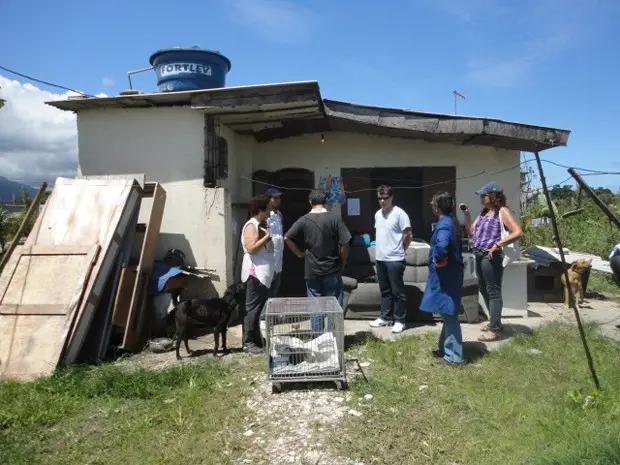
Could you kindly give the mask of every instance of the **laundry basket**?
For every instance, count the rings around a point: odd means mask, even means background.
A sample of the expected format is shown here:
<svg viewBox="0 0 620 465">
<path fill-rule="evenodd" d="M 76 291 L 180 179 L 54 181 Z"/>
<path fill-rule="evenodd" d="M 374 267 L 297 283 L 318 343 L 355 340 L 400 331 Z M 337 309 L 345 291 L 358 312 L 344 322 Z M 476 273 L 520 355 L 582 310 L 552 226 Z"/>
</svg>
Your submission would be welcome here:
<svg viewBox="0 0 620 465">
<path fill-rule="evenodd" d="M 265 332 L 268 375 L 274 393 L 282 391 L 282 383 L 303 382 L 334 382 L 339 390 L 346 389 L 346 371 L 344 357 L 344 313 L 335 297 L 305 297 L 303 298 L 272 298 L 267 301 L 265 311 Z"/>
</svg>

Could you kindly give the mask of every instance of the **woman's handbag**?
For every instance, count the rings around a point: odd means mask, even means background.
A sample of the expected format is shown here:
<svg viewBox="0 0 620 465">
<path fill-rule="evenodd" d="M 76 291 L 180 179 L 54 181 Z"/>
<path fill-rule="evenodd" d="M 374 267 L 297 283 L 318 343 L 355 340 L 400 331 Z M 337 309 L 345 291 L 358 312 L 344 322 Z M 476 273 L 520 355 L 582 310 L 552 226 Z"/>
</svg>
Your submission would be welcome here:
<svg viewBox="0 0 620 465">
<path fill-rule="evenodd" d="M 503 256 L 503 267 L 505 267 L 511 262 L 520 258 L 520 249 L 518 243 L 520 241 L 516 241 L 508 245 L 502 246 Z M 501 238 L 502 240 L 510 234 L 502 218 L 502 209 L 499 213 L 499 217 L 501 228 Z"/>
</svg>

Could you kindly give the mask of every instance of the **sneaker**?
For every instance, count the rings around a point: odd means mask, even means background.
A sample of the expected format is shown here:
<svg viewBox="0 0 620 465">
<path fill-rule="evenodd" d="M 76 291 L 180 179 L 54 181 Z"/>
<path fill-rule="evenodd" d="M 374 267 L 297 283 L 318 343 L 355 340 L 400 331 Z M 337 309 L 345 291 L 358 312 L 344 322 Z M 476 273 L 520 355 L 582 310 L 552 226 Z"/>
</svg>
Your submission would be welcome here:
<svg viewBox="0 0 620 465">
<path fill-rule="evenodd" d="M 249 354 L 255 355 L 262 354 L 263 350 L 255 344 L 251 343 L 249 343 L 243 347 L 243 351 Z"/>
<path fill-rule="evenodd" d="M 387 326 L 390 323 L 381 318 L 377 318 L 376 320 L 372 321 L 369 325 L 369 326 L 374 328 Z"/>
<path fill-rule="evenodd" d="M 405 327 L 405 326 L 403 323 L 399 322 L 395 322 L 393 327 L 392 329 L 392 333 L 400 333 L 404 331 Z"/>
</svg>

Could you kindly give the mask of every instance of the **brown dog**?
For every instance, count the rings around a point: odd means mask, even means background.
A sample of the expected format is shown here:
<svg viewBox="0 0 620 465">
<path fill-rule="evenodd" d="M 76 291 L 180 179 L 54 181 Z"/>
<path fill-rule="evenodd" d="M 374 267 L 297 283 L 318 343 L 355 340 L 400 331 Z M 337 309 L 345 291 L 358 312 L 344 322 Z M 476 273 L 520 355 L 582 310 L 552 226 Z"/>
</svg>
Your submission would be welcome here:
<svg viewBox="0 0 620 465">
<path fill-rule="evenodd" d="M 202 299 L 194 299 L 182 301 L 175 306 L 176 338 L 176 359 L 181 361 L 180 350 L 181 341 L 183 341 L 187 352 L 191 357 L 192 353 L 188 345 L 189 334 L 194 321 L 213 328 L 214 346 L 213 355 L 216 356 L 219 348 L 219 336 L 222 336 L 223 353 L 228 353 L 227 342 L 227 328 L 234 321 L 239 301 L 245 289 L 244 283 L 230 285 L 222 298 Z"/>
<path fill-rule="evenodd" d="M 584 295 L 583 286 L 583 275 L 585 271 L 591 267 L 592 259 L 587 260 L 585 259 L 577 259 L 571 263 L 567 271 L 570 285 L 572 289 L 575 300 L 575 304 L 578 310 L 583 302 Z M 564 272 L 560 277 L 564 288 L 564 302 L 567 310 L 569 307 L 569 294 Z"/>
</svg>

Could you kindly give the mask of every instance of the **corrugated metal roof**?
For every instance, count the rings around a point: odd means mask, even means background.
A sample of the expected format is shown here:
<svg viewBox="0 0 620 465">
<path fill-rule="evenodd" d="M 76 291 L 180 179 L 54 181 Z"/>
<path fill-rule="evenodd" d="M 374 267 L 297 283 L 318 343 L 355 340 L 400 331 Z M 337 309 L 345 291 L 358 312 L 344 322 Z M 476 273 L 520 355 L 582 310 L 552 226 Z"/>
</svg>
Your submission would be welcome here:
<svg viewBox="0 0 620 465">
<path fill-rule="evenodd" d="M 552 128 L 505 121 L 493 118 L 473 117 L 362 105 L 333 100 L 322 100 L 317 80 L 287 83 L 280 83 L 178 92 L 145 94 L 98 98 L 80 98 L 46 103 L 59 109 L 78 112 L 84 110 L 111 108 L 139 108 L 177 106 L 188 106 L 197 111 L 217 115 L 221 122 L 236 132 L 251 135 L 261 142 L 308 133 L 332 130 L 464 145 L 479 145 L 505 149 L 533 152 L 566 145 L 570 134 L 569 130 Z"/>
</svg>

